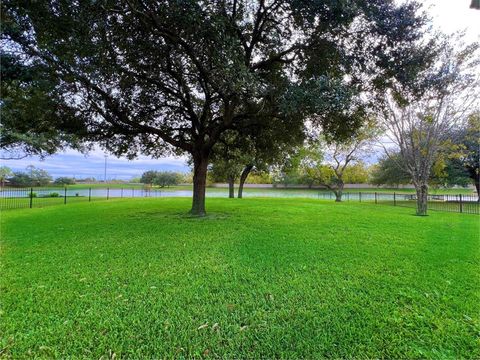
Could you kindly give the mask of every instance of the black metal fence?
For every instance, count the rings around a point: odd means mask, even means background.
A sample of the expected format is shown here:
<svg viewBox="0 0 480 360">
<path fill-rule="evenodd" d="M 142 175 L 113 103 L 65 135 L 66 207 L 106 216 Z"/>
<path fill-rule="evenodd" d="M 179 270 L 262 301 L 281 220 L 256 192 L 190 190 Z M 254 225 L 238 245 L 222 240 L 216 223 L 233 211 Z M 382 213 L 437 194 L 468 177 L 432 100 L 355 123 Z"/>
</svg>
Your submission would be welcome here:
<svg viewBox="0 0 480 360">
<path fill-rule="evenodd" d="M 42 207 L 50 205 L 68 204 L 82 202 L 90 202 L 103 200 L 107 200 L 111 198 L 146 197 L 160 197 L 162 192 L 159 190 L 147 190 L 135 188 L 86 188 L 80 189 L 58 188 L 49 187 L 47 188 L 6 188 L 0 191 L 0 209 L 32 208 L 37 207 Z"/>
<path fill-rule="evenodd" d="M 478 195 L 462 194 L 441 194 L 443 195 L 429 194 L 427 200 L 428 210 L 444 211 L 471 214 L 480 214 L 480 203 Z M 367 202 L 395 206 L 416 208 L 416 204 L 417 198 L 416 194 L 402 193 L 364 192 L 345 192 L 342 197 L 342 201 L 350 201 Z M 318 192 L 318 198 L 325 199 L 335 199 L 334 193 Z"/>
<path fill-rule="evenodd" d="M 136 198 L 170 196 L 180 197 L 191 196 L 192 190 L 163 191 L 156 189 L 122 188 L 90 188 L 76 189 L 47 187 L 49 188 L 5 188 L 0 191 L 0 209 L 30 208 L 81 202 L 91 202 L 116 198 Z M 433 210 L 472 214 L 480 214 L 480 204 L 478 196 L 465 194 L 447 195 L 438 195 L 430 194 L 428 198 L 428 209 Z M 358 192 L 344 192 L 342 201 L 353 201 L 416 208 L 416 194 L 406 193 Z M 291 194 L 287 197 L 308 197 L 313 198 L 335 200 L 334 193 L 322 191 L 316 193 L 312 191 L 303 193 Z M 277 197 L 282 195 L 274 192 L 270 194 L 263 192 L 252 192 L 244 195 L 251 197 L 259 196 L 266 197 L 270 196 Z M 225 197 L 227 192 L 215 192 L 207 196 Z"/>
</svg>

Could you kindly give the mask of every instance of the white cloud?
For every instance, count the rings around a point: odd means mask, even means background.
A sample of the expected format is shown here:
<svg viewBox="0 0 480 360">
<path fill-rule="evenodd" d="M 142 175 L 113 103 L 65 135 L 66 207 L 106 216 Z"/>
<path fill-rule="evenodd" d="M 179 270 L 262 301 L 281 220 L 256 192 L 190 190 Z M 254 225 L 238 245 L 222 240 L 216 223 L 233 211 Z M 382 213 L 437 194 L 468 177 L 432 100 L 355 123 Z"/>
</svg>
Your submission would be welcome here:
<svg viewBox="0 0 480 360">
<path fill-rule="evenodd" d="M 427 0 L 423 2 L 425 8 L 431 16 L 435 26 L 444 32 L 450 34 L 459 31 L 465 31 L 464 40 L 467 42 L 471 42 L 480 41 L 480 10 L 472 9 L 470 7 L 471 0 Z"/>
</svg>

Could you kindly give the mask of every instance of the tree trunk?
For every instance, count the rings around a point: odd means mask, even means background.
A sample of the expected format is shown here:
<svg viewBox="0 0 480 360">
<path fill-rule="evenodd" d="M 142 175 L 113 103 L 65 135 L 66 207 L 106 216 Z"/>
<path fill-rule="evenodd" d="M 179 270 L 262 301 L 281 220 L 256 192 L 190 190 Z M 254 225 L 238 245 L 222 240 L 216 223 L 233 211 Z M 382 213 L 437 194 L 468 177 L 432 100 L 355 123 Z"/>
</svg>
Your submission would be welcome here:
<svg viewBox="0 0 480 360">
<path fill-rule="evenodd" d="M 335 192 L 334 190 L 335 196 L 335 201 L 337 202 L 341 202 L 342 200 L 342 190 L 336 190 Z"/>
<path fill-rule="evenodd" d="M 475 185 L 477 193 L 478 200 L 476 201 L 480 202 L 480 176 L 478 176 L 475 180 Z"/>
<path fill-rule="evenodd" d="M 343 191 L 344 185 L 342 182 L 341 184 L 339 184 L 337 189 L 335 190 L 334 191 L 336 197 L 335 201 L 337 202 L 341 202 L 342 200 Z"/>
<path fill-rule="evenodd" d="M 428 185 L 424 184 L 420 185 L 416 185 L 417 202 L 417 209 L 416 214 L 420 216 L 426 216 L 427 214 L 427 210 L 428 190 Z"/>
<path fill-rule="evenodd" d="M 250 164 L 246 166 L 245 167 L 242 172 L 240 179 L 238 193 L 238 198 L 242 198 L 243 196 L 243 190 L 244 184 L 249 174 L 253 168 L 253 165 Z"/>
<path fill-rule="evenodd" d="M 233 198 L 235 197 L 234 194 L 234 180 L 233 178 L 229 178 L 228 180 L 229 194 L 229 198 Z"/>
<path fill-rule="evenodd" d="M 194 164 L 193 187 L 193 194 L 192 207 L 190 211 L 191 214 L 197 216 L 203 216 L 206 214 L 205 207 L 205 200 L 206 182 L 208 162 L 208 156 L 204 155 L 199 155 L 194 157 Z"/>
</svg>

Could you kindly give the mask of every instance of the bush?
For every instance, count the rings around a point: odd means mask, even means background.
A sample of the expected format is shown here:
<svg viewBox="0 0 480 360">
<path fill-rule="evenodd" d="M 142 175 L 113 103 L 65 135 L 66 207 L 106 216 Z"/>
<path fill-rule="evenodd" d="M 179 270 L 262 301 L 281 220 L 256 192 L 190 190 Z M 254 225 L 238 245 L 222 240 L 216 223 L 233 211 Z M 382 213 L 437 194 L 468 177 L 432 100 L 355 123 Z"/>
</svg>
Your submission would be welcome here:
<svg viewBox="0 0 480 360">
<path fill-rule="evenodd" d="M 251 184 L 272 184 L 272 179 L 271 175 L 267 172 L 252 172 L 247 178 L 246 183 Z"/>
<path fill-rule="evenodd" d="M 37 197 L 37 193 L 35 192 L 29 192 L 29 193 L 28 197 L 31 198 L 36 198 Z"/>
<path fill-rule="evenodd" d="M 64 177 L 60 177 L 56 179 L 54 183 L 57 185 L 71 185 L 75 184 L 75 180 L 74 178 Z"/>
<path fill-rule="evenodd" d="M 59 193 L 55 192 L 51 192 L 53 193 L 49 193 L 48 196 L 49 197 L 58 197 L 60 196 Z"/>
</svg>

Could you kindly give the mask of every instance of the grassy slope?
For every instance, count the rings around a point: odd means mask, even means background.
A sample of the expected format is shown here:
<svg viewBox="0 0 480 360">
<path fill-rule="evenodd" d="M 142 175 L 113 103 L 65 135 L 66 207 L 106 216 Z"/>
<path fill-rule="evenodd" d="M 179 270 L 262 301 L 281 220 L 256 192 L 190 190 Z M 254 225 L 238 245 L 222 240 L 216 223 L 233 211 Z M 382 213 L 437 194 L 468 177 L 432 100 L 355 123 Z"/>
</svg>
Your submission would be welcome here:
<svg viewBox="0 0 480 360">
<path fill-rule="evenodd" d="M 479 358 L 480 251 L 478 216 L 434 212 L 427 218 L 412 216 L 412 209 L 362 204 L 336 204 L 314 200 L 256 199 L 233 200 L 208 199 L 209 217 L 200 220 L 181 216 L 191 200 L 177 198 L 144 200 L 125 200 L 3 212 L 2 223 L 0 350 L 14 358 L 36 356 L 82 356 L 97 358 L 101 356 L 156 357 L 177 356 L 274 357 L 386 357 Z"/>
</svg>

